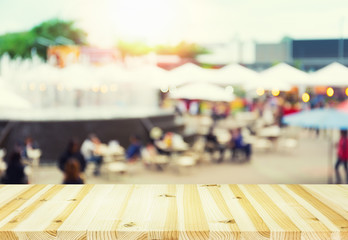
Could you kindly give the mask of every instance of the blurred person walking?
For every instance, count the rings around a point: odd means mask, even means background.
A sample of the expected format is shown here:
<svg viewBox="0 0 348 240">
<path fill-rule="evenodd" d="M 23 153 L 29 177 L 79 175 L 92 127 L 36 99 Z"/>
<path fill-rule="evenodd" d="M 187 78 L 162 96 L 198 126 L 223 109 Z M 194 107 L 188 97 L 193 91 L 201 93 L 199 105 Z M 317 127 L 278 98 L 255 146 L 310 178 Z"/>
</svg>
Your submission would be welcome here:
<svg viewBox="0 0 348 240">
<path fill-rule="evenodd" d="M 71 139 L 69 142 L 65 151 L 61 156 L 59 159 L 58 164 L 58 166 L 63 173 L 65 170 L 65 166 L 69 159 L 73 158 L 77 160 L 79 162 L 80 168 L 80 172 L 84 172 L 86 167 L 86 161 L 84 157 L 80 151 L 80 144 L 78 140 L 76 139 Z"/>
<path fill-rule="evenodd" d="M 79 161 L 75 158 L 71 158 L 65 163 L 64 172 L 64 179 L 63 184 L 83 184 L 84 182 L 80 175 L 80 165 Z"/>
<path fill-rule="evenodd" d="M 247 161 L 249 161 L 252 153 L 251 144 L 245 143 L 244 142 L 243 137 L 241 132 L 241 128 L 237 128 L 237 129 L 231 131 L 232 135 L 231 142 L 232 158 L 235 158 L 237 155 L 237 151 L 240 150 L 245 153 L 245 157 Z"/>
<path fill-rule="evenodd" d="M 86 160 L 90 162 L 93 162 L 95 165 L 94 175 L 96 176 L 100 175 L 100 170 L 103 160 L 103 158 L 100 153 L 99 148 L 101 142 L 98 137 L 94 134 L 90 134 L 88 138 L 83 142 L 81 147 L 81 151 Z"/>
<path fill-rule="evenodd" d="M 2 179 L 2 184 L 26 184 L 29 182 L 24 170 L 25 168 L 21 161 L 21 155 L 19 151 L 15 149 L 15 151 L 11 153 L 9 159 L 8 157 L 7 165 L 7 169 L 6 169 L 4 177 Z"/>
<path fill-rule="evenodd" d="M 127 161 L 131 162 L 135 162 L 141 155 L 141 150 L 142 146 L 141 145 L 140 139 L 137 135 L 133 135 L 131 136 L 130 137 L 130 141 L 131 143 L 129 147 L 127 148 L 126 153 L 126 157 Z"/>
<path fill-rule="evenodd" d="M 340 173 L 339 172 L 339 168 L 342 163 L 343 165 L 345 170 L 346 176 L 346 183 L 348 183 L 348 143 L 347 130 L 341 130 L 340 135 L 341 135 L 338 144 L 337 163 L 336 161 L 335 167 L 336 179 L 336 183 L 339 184 L 342 182 L 341 179 Z"/>
</svg>

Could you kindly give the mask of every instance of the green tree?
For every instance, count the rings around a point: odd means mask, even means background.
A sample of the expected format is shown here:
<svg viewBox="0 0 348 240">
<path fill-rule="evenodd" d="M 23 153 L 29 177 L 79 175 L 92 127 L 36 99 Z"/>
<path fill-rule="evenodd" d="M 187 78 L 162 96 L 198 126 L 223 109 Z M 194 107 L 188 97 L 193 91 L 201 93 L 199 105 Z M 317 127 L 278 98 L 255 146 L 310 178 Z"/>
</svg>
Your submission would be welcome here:
<svg viewBox="0 0 348 240">
<path fill-rule="evenodd" d="M 152 50 L 152 48 L 148 46 L 144 43 L 139 41 L 133 42 L 128 42 L 120 40 L 117 44 L 117 47 L 120 52 L 123 59 L 127 56 L 138 56 L 145 55 L 151 52 Z"/>
<path fill-rule="evenodd" d="M 46 59 L 47 48 L 52 45 L 82 45 L 87 44 L 87 33 L 80 29 L 75 27 L 74 21 L 66 21 L 58 19 L 51 19 L 40 24 L 34 27 L 30 30 L 26 32 L 12 33 L 7 34 L 0 36 L 0 55 L 8 52 L 11 58 L 19 57 L 26 58 L 32 57 L 31 56 L 32 49 L 36 49 L 37 53 L 41 58 Z"/>
<path fill-rule="evenodd" d="M 177 55 L 183 58 L 194 58 L 198 55 L 201 54 L 205 54 L 209 53 L 209 51 L 203 47 L 195 43 L 188 43 L 184 41 L 183 41 L 178 44 L 174 46 L 160 45 L 155 48 L 156 53 L 160 54 L 173 55 Z"/>
<path fill-rule="evenodd" d="M 31 57 L 31 49 L 34 47 L 35 43 L 35 35 L 31 32 L 22 32 L 18 33 L 10 33 L 0 36 L 0 56 L 6 53 L 8 53 L 11 58 L 21 57 L 23 58 L 27 58 Z"/>
</svg>

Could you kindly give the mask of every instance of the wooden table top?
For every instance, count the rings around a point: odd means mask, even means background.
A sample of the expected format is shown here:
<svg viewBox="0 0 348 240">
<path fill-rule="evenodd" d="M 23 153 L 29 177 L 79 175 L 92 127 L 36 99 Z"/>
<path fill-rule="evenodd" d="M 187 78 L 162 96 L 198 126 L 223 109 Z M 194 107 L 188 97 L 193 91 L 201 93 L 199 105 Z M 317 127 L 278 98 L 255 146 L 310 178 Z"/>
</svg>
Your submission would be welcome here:
<svg viewBox="0 0 348 240">
<path fill-rule="evenodd" d="M 0 185 L 0 239 L 154 239 L 290 239 L 348 239 L 348 185 L 215 185 L 210 185 L 11 185 Z"/>
</svg>

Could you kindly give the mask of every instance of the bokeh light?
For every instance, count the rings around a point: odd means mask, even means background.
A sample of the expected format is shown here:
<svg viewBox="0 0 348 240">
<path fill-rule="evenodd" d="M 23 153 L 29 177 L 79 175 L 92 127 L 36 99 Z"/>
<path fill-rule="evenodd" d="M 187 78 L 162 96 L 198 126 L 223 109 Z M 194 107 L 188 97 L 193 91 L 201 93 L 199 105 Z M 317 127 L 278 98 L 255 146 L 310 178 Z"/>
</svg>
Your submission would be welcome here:
<svg viewBox="0 0 348 240">
<path fill-rule="evenodd" d="M 106 85 L 102 85 L 100 88 L 101 93 L 107 93 L 108 91 L 108 86 Z"/>
<path fill-rule="evenodd" d="M 116 84 L 112 84 L 110 87 L 110 91 L 112 92 L 116 92 L 118 90 L 118 86 Z"/>
<path fill-rule="evenodd" d="M 93 86 L 92 89 L 93 92 L 98 92 L 99 91 L 99 87 L 97 86 Z"/>
<path fill-rule="evenodd" d="M 309 102 L 310 98 L 310 95 L 308 93 L 304 93 L 302 96 L 302 101 L 306 103 Z"/>
<path fill-rule="evenodd" d="M 59 91 L 63 91 L 64 90 L 64 86 L 62 84 L 58 84 L 57 87 L 58 92 Z"/>
<path fill-rule="evenodd" d="M 272 89 L 272 95 L 275 96 L 279 96 L 280 92 L 279 89 Z"/>
<path fill-rule="evenodd" d="M 257 95 L 260 96 L 264 95 L 265 92 L 263 88 L 258 88 L 256 91 Z"/>
<path fill-rule="evenodd" d="M 161 92 L 164 93 L 168 92 L 169 90 L 168 86 L 162 86 L 161 88 Z"/>
<path fill-rule="evenodd" d="M 33 91 L 37 88 L 36 87 L 35 83 L 31 83 L 29 86 L 29 88 L 32 92 Z"/>
<path fill-rule="evenodd" d="M 334 91 L 333 88 L 329 87 L 329 89 L 328 87 L 326 92 L 328 97 L 332 97 L 334 95 Z"/>
<path fill-rule="evenodd" d="M 41 91 L 46 91 L 47 88 L 45 84 L 40 84 L 39 89 Z"/>
</svg>

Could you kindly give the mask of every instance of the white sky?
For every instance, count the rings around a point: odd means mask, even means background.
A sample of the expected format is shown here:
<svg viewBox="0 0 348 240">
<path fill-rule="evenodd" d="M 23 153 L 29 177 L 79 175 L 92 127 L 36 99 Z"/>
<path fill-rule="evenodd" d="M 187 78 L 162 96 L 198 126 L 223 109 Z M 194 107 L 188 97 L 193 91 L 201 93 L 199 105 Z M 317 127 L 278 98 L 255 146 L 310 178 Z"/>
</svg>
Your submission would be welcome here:
<svg viewBox="0 0 348 240">
<path fill-rule="evenodd" d="M 342 0 L 208 0 L 29 0 L 0 0 L 0 34 L 15 31 L 26 30 L 43 21 L 54 17 L 77 20 L 77 25 L 88 31 L 89 40 L 92 44 L 107 47 L 115 45 L 117 39 L 143 40 L 150 44 L 163 43 L 175 43 L 181 40 L 191 41 L 201 43 L 221 43 L 232 42 L 238 39 L 245 42 L 245 54 L 250 55 L 253 50 L 250 43 L 254 41 L 263 42 L 278 42 L 285 35 L 295 38 L 336 38 L 342 35 L 348 37 L 348 0 Z"/>
</svg>

